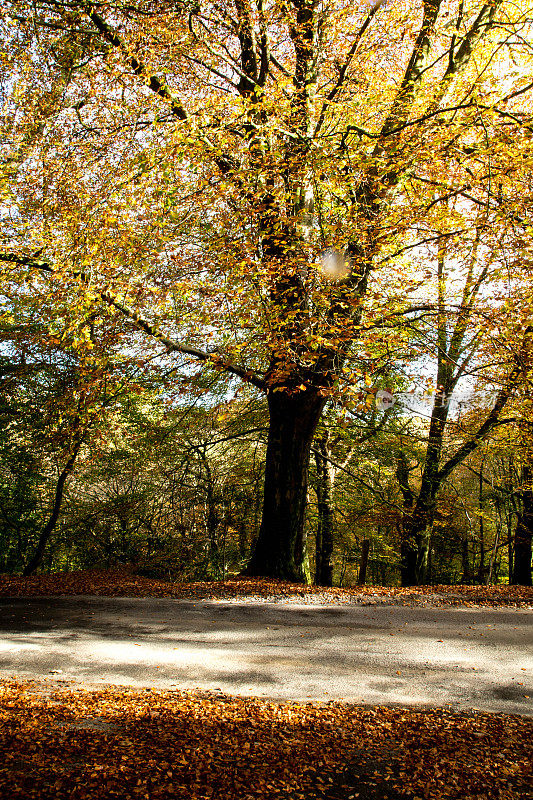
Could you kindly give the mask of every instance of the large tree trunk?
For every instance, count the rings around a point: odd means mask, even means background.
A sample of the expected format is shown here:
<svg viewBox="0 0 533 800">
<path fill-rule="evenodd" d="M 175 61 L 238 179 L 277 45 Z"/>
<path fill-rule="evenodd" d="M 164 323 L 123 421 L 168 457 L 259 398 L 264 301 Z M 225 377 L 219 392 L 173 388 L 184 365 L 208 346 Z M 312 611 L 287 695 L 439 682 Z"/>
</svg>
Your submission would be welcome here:
<svg viewBox="0 0 533 800">
<path fill-rule="evenodd" d="M 259 534 L 251 560 L 246 571 L 248 575 L 273 577 L 298 582 L 309 582 L 310 577 L 305 544 L 305 514 L 307 499 L 307 480 L 311 444 L 324 404 L 324 398 L 311 390 L 290 394 L 284 391 L 268 393 L 270 421 L 265 467 L 264 498 L 262 519 Z"/>
<path fill-rule="evenodd" d="M 420 533 L 418 538 L 417 549 L 416 580 L 416 585 L 427 585 L 430 579 L 430 556 L 431 544 L 432 520 L 428 520 L 428 522 L 424 528 Z"/>
<path fill-rule="evenodd" d="M 417 553 L 416 546 L 407 533 L 404 528 L 402 535 L 400 568 L 401 580 L 401 587 L 407 587 L 417 585 L 416 573 Z"/>
<path fill-rule="evenodd" d="M 514 540 L 514 564 L 512 576 L 512 583 L 516 585 L 532 586 L 532 548 L 533 526 L 533 476 L 531 467 L 525 465 L 522 469 L 522 485 L 521 490 L 522 508 L 518 518 Z"/>
<path fill-rule="evenodd" d="M 411 518 L 405 521 L 403 525 L 401 548 L 401 585 L 405 587 L 416 585 L 424 585 L 427 581 L 429 552 L 432 520 L 431 511 L 418 505 Z"/>
</svg>

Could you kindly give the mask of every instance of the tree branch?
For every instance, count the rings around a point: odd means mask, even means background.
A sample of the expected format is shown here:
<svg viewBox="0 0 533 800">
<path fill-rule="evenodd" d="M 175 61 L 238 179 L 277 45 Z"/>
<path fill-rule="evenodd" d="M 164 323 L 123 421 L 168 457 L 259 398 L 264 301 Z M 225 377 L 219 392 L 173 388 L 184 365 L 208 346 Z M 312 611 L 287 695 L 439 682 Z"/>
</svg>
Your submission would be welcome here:
<svg viewBox="0 0 533 800">
<path fill-rule="evenodd" d="M 378 0 L 372 7 L 365 21 L 357 33 L 354 41 L 345 59 L 344 63 L 340 69 L 337 81 L 335 85 L 328 95 L 322 106 L 320 113 L 313 135 L 316 136 L 320 130 L 324 122 L 327 111 L 328 104 L 332 102 L 343 85 L 345 81 L 348 70 L 362 38 L 373 18 L 385 0 Z"/>
<path fill-rule="evenodd" d="M 149 73 L 145 65 L 138 61 L 130 52 L 126 44 L 95 10 L 91 4 L 86 6 L 86 13 L 105 40 L 122 52 L 133 71 L 137 75 L 144 78 L 150 89 L 163 99 L 170 103 L 172 114 L 180 120 L 186 120 L 188 116 L 184 107 L 180 100 L 173 95 L 163 79 Z"/>
<path fill-rule="evenodd" d="M 188 121 L 188 115 L 180 99 L 173 94 L 163 79 L 150 73 L 146 66 L 131 54 L 126 44 L 115 31 L 95 10 L 93 6 L 89 4 L 85 10 L 88 16 L 105 40 L 122 52 L 127 62 L 137 76 L 142 77 L 150 89 L 161 98 L 169 103 L 172 115 L 182 121 Z M 199 133 L 199 139 L 208 146 L 209 150 L 215 153 L 215 161 L 222 174 L 227 174 L 237 168 L 238 164 L 234 156 L 218 153 L 206 136 Z"/>
<path fill-rule="evenodd" d="M 144 319 L 133 309 L 118 300 L 115 294 L 105 288 L 99 295 L 100 299 L 109 306 L 113 307 L 125 317 L 139 330 L 143 331 L 163 345 L 168 353 L 177 352 L 191 356 L 197 360 L 209 363 L 213 367 L 237 376 L 260 389 L 265 390 L 265 382 L 255 373 L 224 359 L 218 351 L 207 352 L 194 347 L 176 341 L 166 336 L 153 324 Z M 12 254 L 0 253 L 0 262 L 11 263 L 36 269 L 53 275 L 57 272 L 48 262 L 40 261 L 35 257 Z M 88 283 L 88 276 L 82 272 L 74 272 L 73 276 L 79 278 L 81 282 Z"/>
<path fill-rule="evenodd" d="M 498 418 L 505 405 L 518 385 L 519 379 L 527 369 L 526 356 L 527 350 L 531 348 L 533 336 L 533 326 L 527 326 L 516 364 L 513 368 L 506 383 L 499 392 L 495 404 L 486 419 L 470 440 L 460 447 L 456 454 L 450 458 L 438 472 L 438 479 L 441 483 L 466 457 L 476 450 L 483 440 L 500 422 Z"/>
<path fill-rule="evenodd" d="M 380 138 L 388 136 L 401 124 L 406 122 L 415 91 L 415 86 L 420 83 L 422 71 L 431 46 L 431 37 L 440 8 L 441 0 L 424 0 L 424 10 L 422 24 L 417 38 L 414 45 L 412 54 L 399 89 L 397 93 L 388 116 L 382 126 L 380 133 Z M 380 145 L 377 145 L 375 155 L 379 155 Z"/>
<path fill-rule="evenodd" d="M 443 81 L 463 70 L 467 65 L 470 59 L 474 45 L 483 35 L 491 25 L 496 11 L 504 0 L 493 0 L 493 2 L 484 4 L 470 29 L 462 41 L 456 53 L 450 55 L 450 63 L 443 77 Z"/>
</svg>

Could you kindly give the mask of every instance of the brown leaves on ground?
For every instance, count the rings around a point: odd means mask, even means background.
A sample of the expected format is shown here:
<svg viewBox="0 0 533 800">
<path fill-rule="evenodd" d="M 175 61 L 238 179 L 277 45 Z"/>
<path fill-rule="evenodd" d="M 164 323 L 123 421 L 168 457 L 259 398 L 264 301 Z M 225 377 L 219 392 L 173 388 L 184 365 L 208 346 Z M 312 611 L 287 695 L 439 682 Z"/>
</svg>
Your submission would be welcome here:
<svg viewBox="0 0 533 800">
<path fill-rule="evenodd" d="M 97 691 L 71 691 L 12 681 L 0 683 L 0 799 L 82 800 L 183 798 L 187 800 L 244 800 L 276 798 L 295 800 L 386 797 L 399 791 L 401 797 L 466 800 L 510 800 L 527 797 L 532 783 L 533 721 L 515 716 L 455 713 L 445 710 L 407 710 L 379 707 L 372 710 L 340 703 L 326 705 L 276 704 L 248 698 L 218 697 L 199 692 L 169 692 L 113 688 Z"/>
<path fill-rule="evenodd" d="M 183 599 L 238 599 L 293 600 L 311 603 L 371 603 L 392 602 L 396 604 L 507 606 L 533 606 L 533 591 L 532 587 L 512 586 L 471 586 L 461 585 L 451 586 L 437 585 L 405 588 L 365 586 L 342 589 L 300 585 L 287 582 L 263 579 L 232 578 L 225 581 L 182 583 L 156 580 L 135 575 L 132 569 L 127 567 L 119 569 L 91 570 L 24 577 L 0 574 L 0 596 L 91 595 L 145 597 L 163 597 Z"/>
</svg>

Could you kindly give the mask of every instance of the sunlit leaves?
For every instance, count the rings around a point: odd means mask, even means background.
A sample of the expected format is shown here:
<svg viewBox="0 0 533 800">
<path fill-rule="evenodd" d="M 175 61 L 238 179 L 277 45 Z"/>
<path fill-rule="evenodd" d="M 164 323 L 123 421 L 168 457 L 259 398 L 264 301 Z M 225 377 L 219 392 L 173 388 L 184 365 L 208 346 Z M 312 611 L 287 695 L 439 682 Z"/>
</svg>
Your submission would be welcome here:
<svg viewBox="0 0 533 800">
<path fill-rule="evenodd" d="M 276 580 L 231 578 L 224 581 L 200 581 L 193 583 L 170 582 L 141 577 L 129 568 L 119 568 L 104 570 L 89 570 L 49 575 L 40 575 L 24 578 L 5 575 L 0 576 L 0 596 L 42 596 L 88 594 L 106 596 L 171 597 L 185 599 L 241 599 L 250 598 L 274 600 L 291 599 L 310 602 L 363 603 L 368 600 L 406 605 L 466 606 L 470 605 L 530 607 L 533 603 L 533 591 L 531 587 L 517 586 L 445 586 L 441 585 L 403 588 L 374 586 L 346 588 L 328 588 L 316 586 L 304 586 Z"/>
</svg>

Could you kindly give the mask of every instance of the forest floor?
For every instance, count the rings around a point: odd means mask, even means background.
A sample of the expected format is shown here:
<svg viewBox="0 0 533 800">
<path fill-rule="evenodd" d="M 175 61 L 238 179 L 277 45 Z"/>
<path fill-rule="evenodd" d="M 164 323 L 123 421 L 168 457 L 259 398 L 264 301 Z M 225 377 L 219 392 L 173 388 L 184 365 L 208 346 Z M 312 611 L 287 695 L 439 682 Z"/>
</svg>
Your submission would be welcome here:
<svg viewBox="0 0 533 800">
<path fill-rule="evenodd" d="M 363 708 L 348 704 L 277 704 L 253 698 L 220 697 L 209 693 L 126 689 L 114 687 L 96 691 L 74 691 L 38 683 L 0 682 L 0 799 L 5 800 L 113 800 L 201 800 L 393 800 L 422 798 L 429 800 L 522 800 L 533 797 L 532 745 L 533 720 L 518 716 L 383 707 Z"/>
<path fill-rule="evenodd" d="M 7 597 L 72 595 L 95 595 L 113 597 L 161 597 L 197 600 L 208 599 L 231 600 L 251 599 L 273 601 L 292 601 L 311 603 L 345 603 L 453 606 L 482 606 L 533 607 L 533 587 L 499 585 L 495 586 L 437 585 L 402 588 L 369 586 L 348 588 L 325 588 L 264 579 L 231 578 L 224 581 L 173 582 L 141 577 L 128 567 L 114 569 L 81 571 L 24 577 L 0 574 L 0 596 Z"/>
<path fill-rule="evenodd" d="M 212 691 L 111 686 L 95 689 L 67 684 L 56 674 L 34 680 L 0 679 L 0 800 L 135 800 L 427 800 L 533 800 L 533 718 L 517 714 L 480 712 L 471 708 L 365 705 L 343 702 L 279 702 Z M 125 569 L 18 578 L 0 575 L 0 595 L 7 597 L 92 595 L 122 597 L 268 602 L 271 614 L 277 613 L 275 603 L 297 610 L 297 605 L 344 605 L 346 614 L 390 614 L 372 606 L 409 606 L 404 613 L 426 617 L 443 614 L 480 617 L 488 629 L 486 614 L 522 617 L 533 604 L 533 591 L 518 587 L 447 587 L 324 589 L 273 582 L 236 579 L 220 583 L 172 584 L 140 577 Z M 485 628 L 466 631 L 468 648 L 475 642 L 476 653 L 488 653 Z M 67 630 L 42 630 L 43 644 Z M 446 645 L 440 633 L 434 652 Z M 400 670 L 390 680 L 403 681 Z M 398 636 L 393 621 L 389 635 Z M 403 610 L 390 608 L 393 618 Z"/>
</svg>

